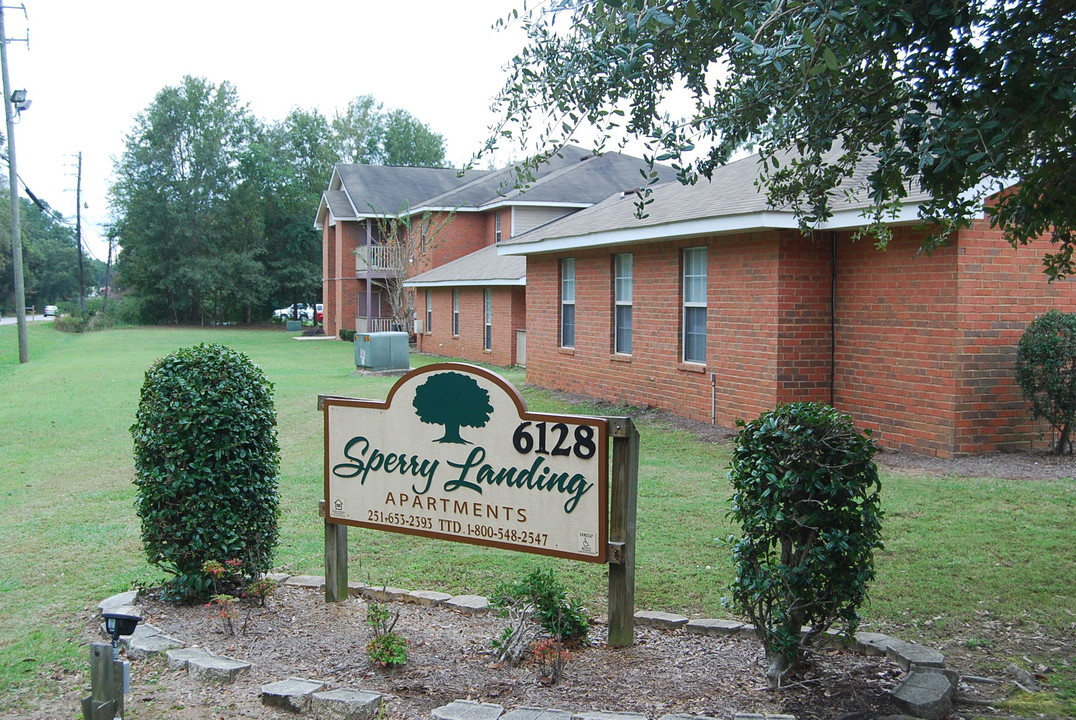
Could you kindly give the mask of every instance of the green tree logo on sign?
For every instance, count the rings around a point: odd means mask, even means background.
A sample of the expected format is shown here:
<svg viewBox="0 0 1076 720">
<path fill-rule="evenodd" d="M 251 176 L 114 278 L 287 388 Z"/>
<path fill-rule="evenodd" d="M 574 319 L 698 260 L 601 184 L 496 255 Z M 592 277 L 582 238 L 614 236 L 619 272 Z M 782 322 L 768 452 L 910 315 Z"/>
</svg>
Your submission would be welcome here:
<svg viewBox="0 0 1076 720">
<path fill-rule="evenodd" d="M 490 418 L 493 408 L 489 401 L 489 394 L 471 377 L 456 372 L 445 372 L 434 375 L 416 390 L 413 405 L 420 420 L 427 424 L 439 424 L 445 427 L 445 434 L 434 442 L 442 443 L 473 444 L 459 436 L 460 426 L 479 428 L 484 427 Z"/>
</svg>

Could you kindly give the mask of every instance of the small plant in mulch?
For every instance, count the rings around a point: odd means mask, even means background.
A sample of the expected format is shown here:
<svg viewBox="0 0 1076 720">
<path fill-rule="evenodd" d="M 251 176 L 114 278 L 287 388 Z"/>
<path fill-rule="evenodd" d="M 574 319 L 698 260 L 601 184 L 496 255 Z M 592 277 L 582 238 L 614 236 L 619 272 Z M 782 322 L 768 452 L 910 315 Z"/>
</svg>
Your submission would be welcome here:
<svg viewBox="0 0 1076 720">
<path fill-rule="evenodd" d="M 257 602 L 258 607 L 264 608 L 266 603 L 266 599 L 274 593 L 278 587 L 277 581 L 268 577 L 262 577 L 251 582 L 246 586 L 243 596 L 251 599 Z"/>
<path fill-rule="evenodd" d="M 546 638 L 536 642 L 531 646 L 530 655 L 538 670 L 538 680 L 540 684 L 549 686 L 558 683 L 563 676 L 564 669 L 571 657 L 570 653 L 560 641 L 554 638 Z"/>
<path fill-rule="evenodd" d="M 222 622 L 225 634 L 230 637 L 235 635 L 234 621 L 239 618 L 239 612 L 236 606 L 237 598 L 229 594 L 221 593 L 212 596 L 206 607 L 210 607 L 215 609 Z"/>
<path fill-rule="evenodd" d="M 559 681 L 568 657 L 566 644 L 584 644 L 590 627 L 582 604 L 568 595 L 566 589 L 555 576 L 552 570 L 535 570 L 519 581 L 502 583 L 495 589 L 490 602 L 510 623 L 491 643 L 496 653 L 497 662 L 518 665 L 528 653 L 539 669 L 539 680 L 542 684 L 551 685 Z"/>
<path fill-rule="evenodd" d="M 407 651 L 407 642 L 405 638 L 394 631 L 399 618 L 399 611 L 393 613 L 383 605 L 372 602 L 368 606 L 366 623 L 373 629 L 374 636 L 367 644 L 366 649 L 368 657 L 373 664 L 383 667 L 397 667 L 406 663 L 408 658 Z"/>
<path fill-rule="evenodd" d="M 234 558 L 223 562 L 211 559 L 203 563 L 202 570 L 210 579 L 213 593 L 206 607 L 215 608 L 222 620 L 225 633 L 229 636 L 235 636 L 234 621 L 240 617 L 238 606 L 240 600 L 246 600 L 246 610 L 240 632 L 245 635 L 249 623 L 251 612 L 254 606 L 264 608 L 268 597 L 276 591 L 278 584 L 273 578 L 264 577 L 252 578 L 244 572 L 242 561 Z"/>
</svg>

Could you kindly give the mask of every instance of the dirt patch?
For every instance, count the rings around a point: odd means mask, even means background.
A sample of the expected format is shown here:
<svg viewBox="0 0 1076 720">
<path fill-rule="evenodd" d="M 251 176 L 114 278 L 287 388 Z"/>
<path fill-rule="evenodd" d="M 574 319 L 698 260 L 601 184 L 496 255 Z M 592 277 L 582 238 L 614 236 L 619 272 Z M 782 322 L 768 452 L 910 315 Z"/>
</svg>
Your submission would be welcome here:
<svg viewBox="0 0 1076 720">
<path fill-rule="evenodd" d="M 670 713 L 700 714 L 730 720 L 736 712 L 788 713 L 803 720 L 864 719 L 898 712 L 889 694 L 903 678 L 899 667 L 881 657 L 868 657 L 833 648 L 813 652 L 791 685 L 776 692 L 767 691 L 761 645 L 750 636 L 716 637 L 637 626 L 635 646 L 611 649 L 604 643 L 605 625 L 595 620 L 588 646 L 572 650 L 562 681 L 552 686 L 540 682 L 538 668 L 528 661 L 517 667 L 495 664 L 489 644 L 506 623 L 492 613 L 465 614 L 451 609 L 391 601 L 388 606 L 401 614 L 397 630 L 409 640 L 409 662 L 396 670 L 372 666 L 364 648 L 372 633 L 365 623 L 367 602 L 360 598 L 328 605 L 317 590 L 282 586 L 264 608 L 246 609 L 230 637 L 212 607 L 167 605 L 150 596 L 141 601 L 145 621 L 188 644 L 253 663 L 253 669 L 231 686 L 206 688 L 195 685 L 184 671 L 168 670 L 163 660 L 133 661 L 132 691 L 127 697 L 127 717 L 202 720 L 206 718 L 274 718 L 285 714 L 260 705 L 260 686 L 293 676 L 325 682 L 325 689 L 354 688 L 387 694 L 386 717 L 393 720 L 429 719 L 431 710 L 460 698 L 503 705 L 506 709 L 530 706 L 574 711 L 603 710 L 638 712 L 655 719 Z M 1052 642 L 1033 628 L 1006 625 L 989 648 L 949 648 L 949 666 L 963 675 L 1002 677 L 990 658 L 1017 656 L 1033 643 Z M 28 718 L 35 720 L 63 716 L 89 688 L 87 677 L 54 677 L 66 691 Z M 962 683 L 961 694 L 982 704 L 1008 696 L 1012 684 Z M 976 704 L 953 717 L 1007 717 L 991 707 Z M 86 612 L 83 641 L 101 641 L 94 613 Z"/>
<path fill-rule="evenodd" d="M 145 621 L 176 637 L 216 653 L 251 661 L 255 668 L 232 687 L 207 691 L 196 688 L 183 672 L 168 671 L 151 661 L 137 663 L 136 682 L 127 704 L 145 717 L 188 717 L 178 713 L 190 709 L 192 718 L 227 710 L 227 717 L 272 717 L 277 712 L 261 707 L 258 694 L 262 684 L 293 676 L 326 682 L 327 689 L 347 687 L 389 694 L 388 718 L 428 718 L 433 709 L 458 699 L 497 703 L 508 709 L 527 706 L 570 710 L 616 710 L 642 713 L 654 718 L 671 713 L 690 713 L 730 719 L 736 711 L 787 712 L 802 718 L 831 718 L 847 711 L 894 712 L 888 693 L 899 682 L 900 669 L 881 658 L 870 658 L 835 650 L 813 654 L 794 685 L 776 693 L 767 691 L 761 645 L 750 637 L 709 637 L 686 632 L 638 628 L 635 646 L 611 649 L 604 642 L 605 626 L 596 622 L 589 645 L 571 650 L 564 676 L 556 685 L 543 684 L 532 661 L 513 667 L 495 663 L 489 643 L 506 624 L 493 613 L 465 614 L 451 609 L 392 602 L 387 605 L 401 614 L 397 630 L 409 640 L 409 663 L 397 669 L 374 668 L 363 650 L 372 633 L 365 623 L 366 602 L 355 597 L 342 604 L 327 604 L 316 590 L 283 586 L 263 609 L 250 610 L 245 631 L 229 637 L 211 607 L 174 607 L 149 598 L 143 604 Z"/>
</svg>

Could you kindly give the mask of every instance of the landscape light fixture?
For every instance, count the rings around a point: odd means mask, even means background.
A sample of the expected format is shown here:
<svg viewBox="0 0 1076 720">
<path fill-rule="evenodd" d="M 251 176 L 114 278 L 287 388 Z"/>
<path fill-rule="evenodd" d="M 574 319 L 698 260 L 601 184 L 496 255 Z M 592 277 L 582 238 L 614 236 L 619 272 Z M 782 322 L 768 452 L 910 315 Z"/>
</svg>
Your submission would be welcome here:
<svg viewBox="0 0 1076 720">
<path fill-rule="evenodd" d="M 120 636 L 133 634 L 138 623 L 142 618 L 139 616 L 116 613 L 103 613 L 104 625 L 106 633 L 111 636 L 113 649 L 115 654 L 118 648 L 118 641 Z"/>
</svg>

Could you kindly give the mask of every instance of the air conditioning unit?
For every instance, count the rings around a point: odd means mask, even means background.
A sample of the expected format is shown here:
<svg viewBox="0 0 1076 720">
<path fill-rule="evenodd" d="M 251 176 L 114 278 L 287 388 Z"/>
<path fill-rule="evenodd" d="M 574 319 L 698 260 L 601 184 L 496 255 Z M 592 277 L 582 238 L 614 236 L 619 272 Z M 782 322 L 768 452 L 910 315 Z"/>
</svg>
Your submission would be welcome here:
<svg viewBox="0 0 1076 720">
<path fill-rule="evenodd" d="M 355 351 L 355 363 L 358 370 L 373 371 L 408 370 L 410 365 L 409 354 L 409 340 L 407 332 L 376 332 L 357 334 L 354 341 Z"/>
</svg>

